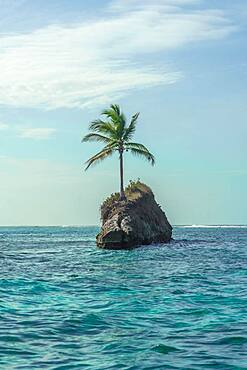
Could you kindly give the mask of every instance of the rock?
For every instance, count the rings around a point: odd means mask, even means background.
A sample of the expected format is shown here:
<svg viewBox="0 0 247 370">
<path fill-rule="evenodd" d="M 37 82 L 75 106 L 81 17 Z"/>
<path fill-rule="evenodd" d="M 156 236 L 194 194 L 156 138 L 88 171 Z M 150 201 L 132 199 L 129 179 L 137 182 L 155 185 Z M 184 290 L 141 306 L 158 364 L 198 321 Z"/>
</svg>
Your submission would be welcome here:
<svg viewBox="0 0 247 370">
<path fill-rule="evenodd" d="M 101 209 L 102 226 L 101 231 L 97 236 L 97 245 L 102 248 L 115 249 L 124 249 L 136 246 L 143 245 L 163 243 L 170 242 L 172 235 L 172 228 L 167 219 L 165 214 L 155 200 L 154 195 L 150 188 L 139 181 L 137 182 L 131 182 L 129 186 L 125 189 L 126 200 L 119 200 L 119 192 L 110 197 L 102 204 Z"/>
</svg>

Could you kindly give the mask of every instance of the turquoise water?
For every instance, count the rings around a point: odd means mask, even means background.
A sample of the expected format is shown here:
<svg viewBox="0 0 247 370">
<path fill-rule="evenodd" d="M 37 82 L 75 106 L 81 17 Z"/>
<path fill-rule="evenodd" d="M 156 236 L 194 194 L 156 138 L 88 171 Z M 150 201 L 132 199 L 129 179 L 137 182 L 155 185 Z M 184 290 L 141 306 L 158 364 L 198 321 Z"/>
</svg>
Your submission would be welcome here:
<svg viewBox="0 0 247 370">
<path fill-rule="evenodd" d="M 96 228 L 55 228 L 0 228 L 0 368 L 5 370 L 14 369 L 39 369 L 59 370 L 88 369 L 92 370 L 193 369 L 247 369 L 247 228 L 174 228 L 175 241 L 167 245 L 143 247 L 128 251 L 111 251 L 96 249 L 95 241 Z"/>
</svg>

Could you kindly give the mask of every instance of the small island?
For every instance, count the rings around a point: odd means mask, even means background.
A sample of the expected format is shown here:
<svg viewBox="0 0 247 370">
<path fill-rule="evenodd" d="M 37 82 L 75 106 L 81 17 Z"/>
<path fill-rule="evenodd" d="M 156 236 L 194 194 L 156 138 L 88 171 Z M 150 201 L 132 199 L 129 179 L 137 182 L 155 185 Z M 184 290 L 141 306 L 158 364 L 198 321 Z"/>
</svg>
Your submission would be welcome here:
<svg viewBox="0 0 247 370">
<path fill-rule="evenodd" d="M 118 192 L 114 194 L 105 200 L 101 207 L 102 228 L 100 233 L 97 236 L 97 245 L 102 248 L 115 249 L 125 249 L 141 245 L 146 245 L 170 242 L 172 235 L 172 227 L 168 221 L 165 214 L 155 200 L 152 190 L 146 185 L 139 181 L 135 182 L 131 181 L 129 185 L 125 190 L 126 199 L 122 201 Z"/>
<path fill-rule="evenodd" d="M 155 244 L 169 242 L 172 235 L 172 228 L 167 219 L 165 214 L 155 200 L 152 190 L 146 185 L 139 181 L 135 182 L 131 181 L 128 187 L 124 190 L 124 154 L 128 152 L 147 160 L 153 166 L 155 163 L 155 157 L 144 144 L 132 141 L 136 129 L 139 113 L 134 113 L 128 125 L 126 118 L 119 105 L 113 103 L 109 108 L 104 110 L 101 115 L 105 118 L 94 120 L 89 126 L 89 133 L 83 137 L 82 142 L 89 142 L 94 141 L 104 143 L 104 148 L 86 161 L 86 169 L 117 153 L 119 158 L 120 178 L 120 192 L 114 194 L 105 200 L 101 207 L 102 230 L 97 237 L 97 246 L 110 249 L 123 249 L 141 245 Z"/>
</svg>

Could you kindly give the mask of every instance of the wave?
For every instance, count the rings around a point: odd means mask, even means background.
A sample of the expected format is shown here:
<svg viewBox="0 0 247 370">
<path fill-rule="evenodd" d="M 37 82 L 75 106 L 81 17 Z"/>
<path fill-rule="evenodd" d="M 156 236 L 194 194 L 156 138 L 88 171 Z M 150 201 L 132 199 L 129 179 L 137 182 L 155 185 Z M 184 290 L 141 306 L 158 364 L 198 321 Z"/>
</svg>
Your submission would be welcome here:
<svg viewBox="0 0 247 370">
<path fill-rule="evenodd" d="M 247 228 L 247 225 L 202 225 L 192 224 L 194 225 L 188 225 L 178 226 L 176 227 L 183 228 Z"/>
</svg>

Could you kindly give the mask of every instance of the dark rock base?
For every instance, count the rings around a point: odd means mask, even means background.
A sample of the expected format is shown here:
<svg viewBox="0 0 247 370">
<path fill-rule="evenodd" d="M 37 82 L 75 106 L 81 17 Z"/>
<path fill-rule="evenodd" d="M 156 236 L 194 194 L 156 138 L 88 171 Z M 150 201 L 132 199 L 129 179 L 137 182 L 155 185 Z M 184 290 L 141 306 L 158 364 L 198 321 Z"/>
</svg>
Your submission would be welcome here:
<svg viewBox="0 0 247 370">
<path fill-rule="evenodd" d="M 139 182 L 131 184 L 125 191 L 127 200 L 121 201 L 116 194 L 106 200 L 101 207 L 102 223 L 102 228 L 97 237 L 97 245 L 102 248 L 113 249 L 127 249 L 142 245 L 166 243 L 170 241 L 172 237 L 172 228 L 160 206 L 156 202 L 153 194 L 150 188 Z"/>
</svg>

